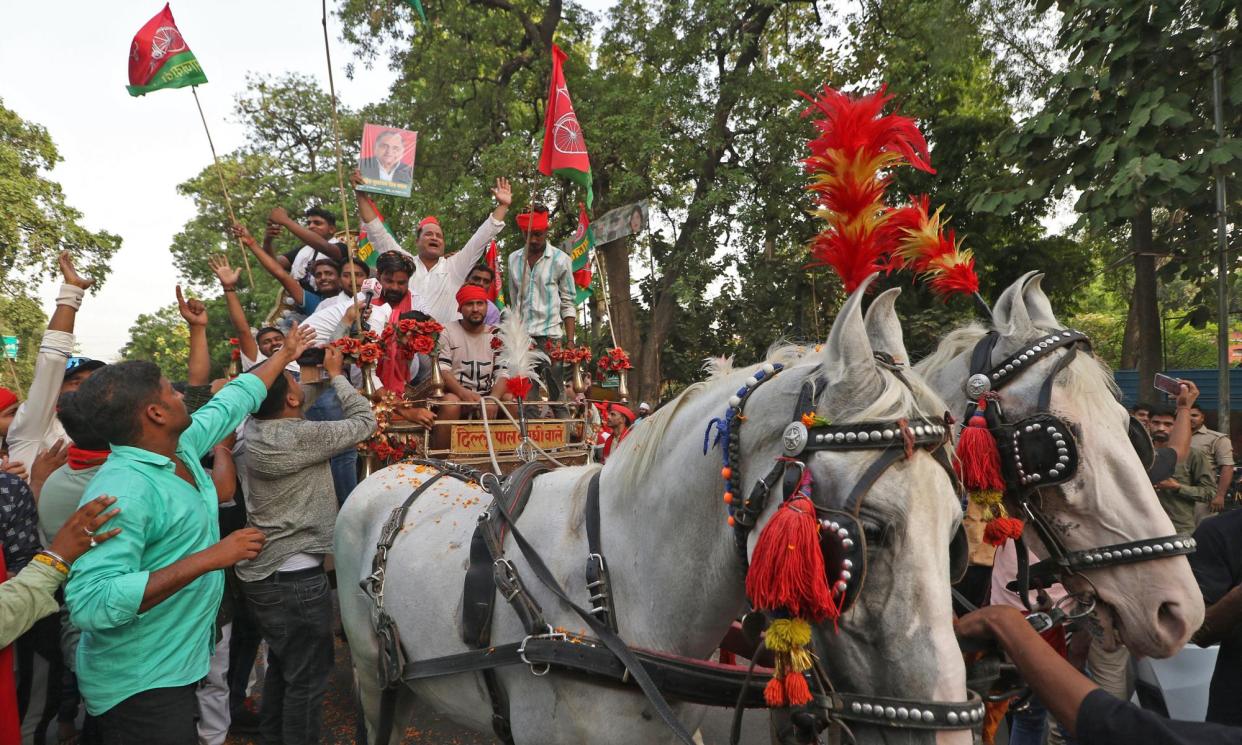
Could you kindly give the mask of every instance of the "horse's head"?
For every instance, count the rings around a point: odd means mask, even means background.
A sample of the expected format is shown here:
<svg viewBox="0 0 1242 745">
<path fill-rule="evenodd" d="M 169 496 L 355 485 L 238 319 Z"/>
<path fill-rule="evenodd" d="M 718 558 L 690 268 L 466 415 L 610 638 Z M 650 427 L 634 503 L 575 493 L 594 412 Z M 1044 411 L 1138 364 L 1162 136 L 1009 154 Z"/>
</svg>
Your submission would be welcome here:
<svg viewBox="0 0 1242 745">
<path fill-rule="evenodd" d="M 832 584 L 844 580 L 846 609 L 838 624 L 825 623 L 816 630 L 816 649 L 836 690 L 865 697 L 845 705 L 874 712 L 874 720 L 864 716 L 846 720 L 861 741 L 935 742 L 937 732 L 886 727 L 882 722 L 907 723 L 913 716 L 939 723 L 956 722 L 981 710 L 964 704 L 952 713 L 927 702 L 966 702 L 965 670 L 953 629 L 949 588 L 950 547 L 961 521 L 960 501 L 948 472 L 942 402 L 906 365 L 907 356 L 893 302 L 897 289 L 879 295 L 865 321 L 861 307 L 866 284 L 846 300 L 822 351 L 806 354 L 754 392 L 746 406 L 740 466 L 748 481 L 741 488 L 751 495 L 751 484 L 782 454 L 802 460 L 812 476 L 812 496 L 826 532 L 835 522 L 848 532 L 850 547 L 866 548 L 849 556 L 848 575 L 837 574 L 843 563 L 839 544 L 823 541 L 826 568 Z M 781 502 L 779 478 L 749 542 L 752 554 L 760 531 Z M 813 423 L 805 431 L 793 425 L 780 440 L 772 436 L 811 410 L 829 423 Z M 968 730 L 941 730 L 939 742 L 971 742 Z M 888 706 L 868 703 L 868 696 L 903 700 Z"/>
<path fill-rule="evenodd" d="M 1031 272 L 1010 286 L 995 303 L 991 332 L 976 325 L 952 332 L 918 368 L 960 416 L 981 389 L 990 387 L 1004 422 L 1012 425 L 1041 413 L 1057 418 L 1044 421 L 1071 438 L 1077 457 L 1076 469 L 1072 454 L 1065 460 L 1066 470 L 1035 475 L 1053 484 L 1021 483 L 1032 476 L 1016 470 L 1012 452 L 1003 452 L 1011 480 L 1018 474 L 1018 487 L 1009 487 L 1006 501 L 1011 512 L 1043 522 L 1037 527 L 1029 521 L 1025 536 L 1040 556 L 1109 547 L 1173 534 L 1172 524 L 1162 509 L 1131 438 L 1129 420 L 1109 371 L 1076 335 L 1066 346 L 1065 327 L 1057 320 L 1040 284 L 1041 275 Z M 1203 619 L 1203 602 L 1184 556 L 1161 557 L 1149 547 L 1145 555 L 1132 551 L 1137 562 L 1115 563 L 1099 568 L 1078 565 L 1065 583 L 1075 591 L 1093 592 L 1102 606 L 1099 616 L 1106 626 L 1114 624 L 1126 646 L 1138 654 L 1164 657 L 1179 650 Z M 1025 494 L 1032 516 L 1015 499 L 1015 493 Z M 1044 447 L 1054 467 L 1060 458 Z M 979 369 L 993 378 L 985 385 Z"/>
</svg>

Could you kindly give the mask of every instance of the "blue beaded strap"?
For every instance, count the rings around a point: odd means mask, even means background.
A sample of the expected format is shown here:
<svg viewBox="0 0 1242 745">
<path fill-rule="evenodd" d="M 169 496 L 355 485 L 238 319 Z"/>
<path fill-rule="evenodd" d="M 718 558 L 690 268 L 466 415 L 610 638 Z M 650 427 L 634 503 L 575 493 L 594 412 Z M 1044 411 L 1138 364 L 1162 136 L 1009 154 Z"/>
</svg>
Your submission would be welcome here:
<svg viewBox="0 0 1242 745">
<path fill-rule="evenodd" d="M 728 405 L 723 415 L 710 420 L 704 433 L 704 454 L 723 442 L 722 453 L 723 468 L 730 468 L 738 459 L 739 440 L 734 436 L 741 424 L 739 418 L 742 414 L 746 400 L 757 387 L 773 377 L 784 369 L 784 365 L 779 363 L 766 363 L 751 375 L 729 400 Z M 737 495 L 740 475 L 730 472 L 725 479 L 725 493 Z M 716 433 L 715 440 L 710 440 L 713 428 Z M 733 514 L 733 506 L 729 504 L 729 515 Z"/>
</svg>

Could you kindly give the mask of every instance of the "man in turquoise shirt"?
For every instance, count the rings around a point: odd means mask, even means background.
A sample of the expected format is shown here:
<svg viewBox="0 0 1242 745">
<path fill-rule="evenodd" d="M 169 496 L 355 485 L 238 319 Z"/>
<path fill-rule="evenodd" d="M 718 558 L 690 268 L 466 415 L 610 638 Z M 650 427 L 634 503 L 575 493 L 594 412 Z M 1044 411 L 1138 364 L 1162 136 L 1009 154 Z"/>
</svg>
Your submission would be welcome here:
<svg viewBox="0 0 1242 745">
<path fill-rule="evenodd" d="M 108 375 L 93 374 L 74 399 L 83 410 L 94 411 L 93 428 L 111 444 L 112 454 L 82 495 L 82 504 L 104 493 L 116 497 L 120 513 L 109 526 L 122 528 L 120 536 L 88 552 L 75 564 L 65 593 L 71 621 L 83 631 L 77 655 L 79 686 L 89 712 L 98 717 L 108 745 L 196 745 L 194 685 L 207 674 L 214 643 L 214 624 L 222 593 L 224 568 L 257 555 L 264 541 L 260 531 L 243 528 L 220 541 L 217 517 L 218 501 L 213 483 L 200 465 L 200 458 L 261 404 L 271 383 L 314 339 L 314 331 L 304 327 L 264 364 L 230 383 L 191 417 L 180 396 L 153 363 L 137 361 L 108 366 Z"/>
</svg>

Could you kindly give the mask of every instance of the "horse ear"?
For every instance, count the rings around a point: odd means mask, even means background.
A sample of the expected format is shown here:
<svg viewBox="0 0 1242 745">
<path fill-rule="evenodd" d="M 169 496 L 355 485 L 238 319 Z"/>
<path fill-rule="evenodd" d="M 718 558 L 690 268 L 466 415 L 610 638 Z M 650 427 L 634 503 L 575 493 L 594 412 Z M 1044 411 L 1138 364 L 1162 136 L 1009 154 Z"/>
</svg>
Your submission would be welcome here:
<svg viewBox="0 0 1242 745">
<path fill-rule="evenodd" d="M 1032 325 L 1031 319 L 1023 295 L 1023 289 L 1029 279 L 1038 272 L 1031 271 L 1023 275 L 1006 289 L 998 299 L 993 308 L 993 325 L 997 330 L 1007 334 L 1014 334 L 1024 331 Z"/>
<path fill-rule="evenodd" d="M 848 398 L 865 400 L 879 395 L 882 390 L 883 382 L 875 365 L 874 353 L 866 329 L 861 308 L 866 290 L 878 274 L 871 274 L 847 299 L 835 319 L 826 344 L 826 361 L 825 368 L 830 386 L 844 392 L 848 391 Z"/>
<path fill-rule="evenodd" d="M 901 324 L 895 310 L 895 301 L 901 292 L 901 288 L 895 287 L 881 293 L 871 304 L 865 315 L 865 328 L 874 351 L 889 354 L 897 364 L 908 365 L 908 353 L 905 347 Z"/>
<path fill-rule="evenodd" d="M 1035 325 L 1043 327 L 1061 328 L 1061 324 L 1056 318 L 1050 302 L 1042 289 L 1041 282 L 1045 275 L 1041 273 L 1037 273 L 1027 282 L 1023 290 L 1023 299 L 1031 320 Z"/>
</svg>

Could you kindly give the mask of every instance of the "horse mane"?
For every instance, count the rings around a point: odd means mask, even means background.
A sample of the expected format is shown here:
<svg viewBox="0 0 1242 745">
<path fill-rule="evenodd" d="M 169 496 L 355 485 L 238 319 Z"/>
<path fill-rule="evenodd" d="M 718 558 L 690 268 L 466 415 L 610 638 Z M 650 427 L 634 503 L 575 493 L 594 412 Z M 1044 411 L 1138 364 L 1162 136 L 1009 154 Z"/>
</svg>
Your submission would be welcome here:
<svg viewBox="0 0 1242 745">
<path fill-rule="evenodd" d="M 1087 416 L 1116 416 L 1115 406 L 1122 396 L 1109 367 L 1097 356 L 1078 355 L 1059 375 L 1056 381 L 1072 399 L 1081 403 Z M 988 331 L 982 324 L 972 323 L 947 333 L 933 353 L 913 366 L 916 372 L 929 376 L 951 364 L 958 357 L 969 352 Z M 1030 326 L 1010 336 L 1029 341 L 1059 330 L 1055 328 Z"/>
</svg>

